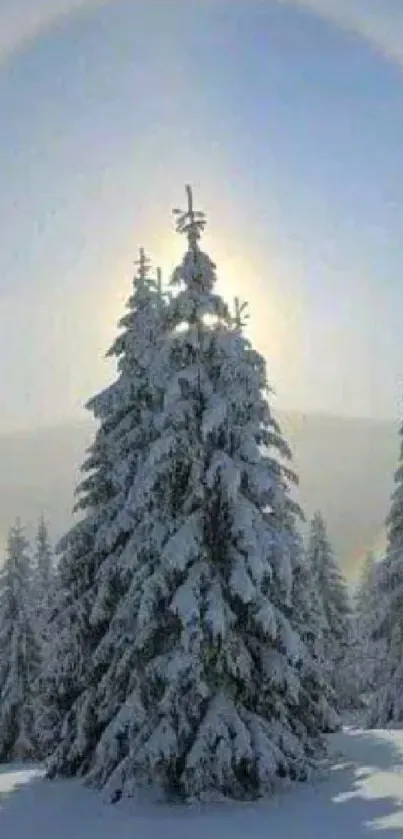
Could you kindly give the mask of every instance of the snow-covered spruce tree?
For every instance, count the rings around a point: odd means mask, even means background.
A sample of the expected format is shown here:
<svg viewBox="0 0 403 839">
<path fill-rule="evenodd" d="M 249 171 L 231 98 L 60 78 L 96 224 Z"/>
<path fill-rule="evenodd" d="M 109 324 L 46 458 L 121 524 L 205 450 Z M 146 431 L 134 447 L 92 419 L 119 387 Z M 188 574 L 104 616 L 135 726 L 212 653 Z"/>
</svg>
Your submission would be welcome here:
<svg viewBox="0 0 403 839">
<path fill-rule="evenodd" d="M 345 697 L 344 706 L 343 720 L 345 724 L 351 723 L 358 724 L 364 723 L 365 715 L 367 704 L 366 690 L 363 681 L 363 674 L 361 666 L 362 658 L 362 642 L 360 629 L 357 617 L 355 598 L 354 592 L 351 596 L 351 611 L 348 629 L 349 635 L 348 647 L 343 662 L 344 671 L 343 676 L 343 682 L 346 687 L 344 693 Z"/>
<path fill-rule="evenodd" d="M 54 576 L 53 555 L 50 543 L 47 525 L 43 515 L 39 519 L 36 541 L 33 569 L 33 585 L 32 589 L 33 607 L 36 617 L 36 628 L 40 641 L 45 638 L 50 618 L 52 605 L 52 601 L 54 594 Z"/>
<path fill-rule="evenodd" d="M 327 677 L 334 693 L 337 710 L 344 710 L 353 706 L 357 688 L 347 678 L 345 665 L 347 661 L 352 634 L 352 615 L 347 586 L 340 568 L 333 554 L 328 537 L 325 523 L 321 514 L 317 511 L 311 522 L 308 549 L 308 556 L 315 580 L 315 587 L 321 601 L 321 606 L 324 616 L 323 637 L 323 659 L 327 668 Z"/>
<path fill-rule="evenodd" d="M 36 714 L 38 739 L 43 756 L 48 758 L 48 773 L 50 777 L 62 771 L 61 763 L 64 753 L 74 736 L 79 700 L 88 683 L 88 675 L 91 664 L 91 655 L 97 641 L 91 630 L 89 618 L 93 596 L 94 581 L 100 558 L 94 550 L 94 539 L 93 522 L 88 518 L 77 523 L 59 545 L 60 557 L 56 573 L 56 588 L 52 614 L 49 626 L 49 638 L 43 649 L 43 660 L 40 675 L 39 693 L 41 702 Z M 65 770 L 65 774 L 74 774 L 76 767 L 73 760 Z"/>
<path fill-rule="evenodd" d="M 362 696 L 368 700 L 382 677 L 382 669 L 385 657 L 386 647 L 385 639 L 376 637 L 376 633 L 382 600 L 380 588 L 384 569 L 382 563 L 376 562 L 372 554 L 369 554 L 363 567 L 355 599 L 355 620 L 357 643 L 357 676 Z"/>
<path fill-rule="evenodd" d="M 82 471 L 85 476 L 77 490 L 78 500 L 75 508 L 82 517 L 59 543 L 58 598 L 51 626 L 51 637 L 43 680 L 44 709 L 40 723 L 44 750 L 48 753 L 48 775 L 82 774 L 86 771 L 104 721 L 98 718 L 95 697 L 105 666 L 104 661 L 94 663 L 94 654 L 108 626 L 125 585 L 125 579 L 118 562 L 121 545 L 113 536 L 113 523 L 124 502 L 126 489 L 135 473 L 145 445 L 153 411 L 148 383 L 153 375 L 152 357 L 156 350 L 164 302 L 160 283 L 151 278 L 149 261 L 141 249 L 132 295 L 128 302 L 128 313 L 119 321 L 122 330 L 108 354 L 118 359 L 118 378 L 87 404 L 100 424 Z"/>
<path fill-rule="evenodd" d="M 368 553 L 359 574 L 354 592 L 352 601 L 353 607 L 353 620 L 355 628 L 355 634 L 358 640 L 357 652 L 357 664 L 359 671 L 359 679 L 362 691 L 365 691 L 365 687 L 369 682 L 363 671 L 364 662 L 363 659 L 365 655 L 364 650 L 367 645 L 368 638 L 367 631 L 369 631 L 368 622 L 368 617 L 366 609 L 366 601 L 370 587 L 369 582 L 372 575 L 374 562 L 372 553 Z"/>
<path fill-rule="evenodd" d="M 298 550 L 294 552 L 294 565 L 291 622 L 297 629 L 306 647 L 308 653 L 301 666 L 301 706 L 307 719 L 307 724 L 311 723 L 313 733 L 316 728 L 325 733 L 334 732 L 340 728 L 341 722 L 336 709 L 336 699 L 334 690 L 329 680 L 325 652 L 325 630 L 326 622 L 322 599 L 318 590 L 316 576 L 313 571 L 309 557 L 302 547 L 299 536 Z"/>
<path fill-rule="evenodd" d="M 178 290 L 169 307 L 170 330 L 162 350 L 165 372 L 163 407 L 156 421 L 159 433 L 136 475 L 119 519 L 126 544 L 119 559 L 131 565 L 133 579 L 112 620 L 108 644 L 116 649 L 112 674 L 116 685 L 126 672 L 127 696 L 100 739 L 89 780 L 104 788 L 113 800 L 132 795 L 144 785 L 150 785 L 164 796 L 186 798 L 223 795 L 243 799 L 270 792 L 281 777 L 305 777 L 317 741 L 302 723 L 300 667 L 306 649 L 288 617 L 292 604 L 292 563 L 276 518 L 287 487 L 286 473 L 279 462 L 286 447 L 268 406 L 265 364 L 239 330 L 222 298 L 215 291 L 215 266 L 199 246 L 205 216 L 193 211 L 190 188 L 188 212 L 179 215 L 178 230 L 186 235 L 189 243 L 183 261 L 173 274 L 172 287 Z"/>
<path fill-rule="evenodd" d="M 295 519 L 302 522 L 304 517 L 300 507 L 286 491 L 278 501 L 275 521 L 278 543 L 283 554 L 287 545 L 292 567 L 292 592 L 289 613 L 290 623 L 300 636 L 305 646 L 307 654 L 302 657 L 300 664 L 301 689 L 300 694 L 301 719 L 313 738 L 316 733 L 336 731 L 340 726 L 340 720 L 336 711 L 334 691 L 329 683 L 324 650 L 324 631 L 326 623 L 322 599 L 319 593 L 317 579 L 310 562 L 310 558 L 305 550 L 300 532 L 295 528 Z M 287 466 L 286 474 L 291 486 L 298 483 L 297 475 Z M 288 450 L 283 450 L 283 458 L 290 460 L 292 453 Z M 271 516 L 275 513 L 272 505 Z"/>
<path fill-rule="evenodd" d="M 403 424 L 400 429 L 400 461 L 395 476 L 395 487 L 392 496 L 390 510 L 386 521 L 387 531 L 387 545 L 385 558 L 381 562 L 376 564 L 373 583 L 375 590 L 377 608 L 373 617 L 372 632 L 371 637 L 374 644 L 375 657 L 374 690 L 370 703 L 368 722 L 369 727 L 379 727 L 403 722 L 403 531 Z"/>
<path fill-rule="evenodd" d="M 34 733 L 34 721 L 33 717 L 34 699 L 33 691 L 36 680 L 39 658 L 34 629 L 32 623 L 31 600 L 32 571 L 30 557 L 28 551 L 29 546 L 19 519 L 14 527 L 10 529 L 5 560 L 0 572 L 0 762 L 16 759 L 32 758 L 36 756 L 37 751 Z"/>
</svg>

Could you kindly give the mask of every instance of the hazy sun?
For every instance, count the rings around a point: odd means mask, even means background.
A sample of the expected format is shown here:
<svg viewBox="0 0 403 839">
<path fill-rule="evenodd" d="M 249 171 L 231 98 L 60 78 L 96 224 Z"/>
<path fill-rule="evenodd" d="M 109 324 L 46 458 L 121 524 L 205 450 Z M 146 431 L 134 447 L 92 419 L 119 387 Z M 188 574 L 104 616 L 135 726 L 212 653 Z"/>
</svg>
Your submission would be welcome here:
<svg viewBox="0 0 403 839">
<path fill-rule="evenodd" d="M 240 252 L 237 242 L 218 238 L 206 231 L 203 241 L 203 247 L 217 266 L 217 289 L 231 306 L 236 296 L 248 304 L 247 335 L 276 371 L 286 358 L 290 362 L 289 356 L 295 346 L 301 326 L 301 308 L 297 301 L 287 300 L 281 292 L 274 276 L 270 276 L 270 259 L 265 261 L 269 266 L 263 271 L 258 259 Z M 136 255 L 132 253 L 120 260 L 113 272 L 115 279 L 102 308 L 101 319 L 101 333 L 106 349 L 116 337 L 117 324 L 125 309 L 126 302 L 131 292 Z M 163 236 L 149 236 L 147 252 L 155 269 L 159 266 L 162 270 L 164 284 L 168 285 L 173 270 L 181 261 L 186 245 L 185 240 L 173 231 Z"/>
</svg>

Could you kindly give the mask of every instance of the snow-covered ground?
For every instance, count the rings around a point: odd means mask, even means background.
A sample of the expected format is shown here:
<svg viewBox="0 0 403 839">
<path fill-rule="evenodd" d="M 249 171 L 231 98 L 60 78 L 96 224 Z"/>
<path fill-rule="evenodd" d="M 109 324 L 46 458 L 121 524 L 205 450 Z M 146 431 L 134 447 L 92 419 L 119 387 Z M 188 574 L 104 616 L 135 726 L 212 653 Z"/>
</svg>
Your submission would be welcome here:
<svg viewBox="0 0 403 839">
<path fill-rule="evenodd" d="M 0 768 L 0 837 L 7 839 L 158 839 L 275 839 L 375 839 L 403 839 L 403 731 L 382 731 L 364 732 L 357 729 L 349 729 L 330 738 L 334 758 L 331 772 L 313 784 L 303 784 L 268 803 L 256 805 L 227 805 L 211 807 L 137 808 L 128 802 L 118 805 L 104 805 L 99 795 L 86 789 L 76 781 L 48 782 L 37 768 L 13 765 Z"/>
</svg>

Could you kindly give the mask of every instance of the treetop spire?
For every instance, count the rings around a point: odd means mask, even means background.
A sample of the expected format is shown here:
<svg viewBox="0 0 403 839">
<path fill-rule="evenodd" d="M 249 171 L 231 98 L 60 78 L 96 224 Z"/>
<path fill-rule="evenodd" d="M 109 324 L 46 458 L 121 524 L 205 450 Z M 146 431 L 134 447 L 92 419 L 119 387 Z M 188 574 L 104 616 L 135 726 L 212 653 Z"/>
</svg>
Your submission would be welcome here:
<svg viewBox="0 0 403 839">
<path fill-rule="evenodd" d="M 183 211 L 179 209 L 174 209 L 173 212 L 177 218 L 176 227 L 177 232 L 186 234 L 188 239 L 189 245 L 192 249 L 198 248 L 198 242 L 205 227 L 206 223 L 205 213 L 194 210 L 192 189 L 190 185 L 186 185 L 186 189 L 188 205 L 187 210 Z"/>
<path fill-rule="evenodd" d="M 139 279 L 144 280 L 147 278 L 151 265 L 151 261 L 147 256 L 143 247 L 139 247 L 139 257 L 135 263 L 138 269 L 138 275 Z"/>
</svg>

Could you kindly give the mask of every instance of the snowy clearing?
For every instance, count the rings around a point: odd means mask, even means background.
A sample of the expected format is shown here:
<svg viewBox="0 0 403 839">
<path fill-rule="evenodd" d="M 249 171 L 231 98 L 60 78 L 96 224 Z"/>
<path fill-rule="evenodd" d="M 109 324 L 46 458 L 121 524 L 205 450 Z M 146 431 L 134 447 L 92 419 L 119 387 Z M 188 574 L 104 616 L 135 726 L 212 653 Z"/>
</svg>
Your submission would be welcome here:
<svg viewBox="0 0 403 839">
<path fill-rule="evenodd" d="M 0 768 L 0 835 L 6 839 L 129 839 L 153 839 L 163 834 L 165 839 L 222 839 L 227 836 L 236 839 L 252 836 L 257 839 L 371 839 L 379 833 L 380 839 L 396 839 L 403 836 L 403 731 L 363 731 L 356 729 L 347 729 L 342 733 L 330 736 L 334 759 L 332 769 L 328 775 L 312 784 L 304 784 L 268 803 L 256 805 L 227 805 L 211 807 L 171 808 L 136 808 L 126 801 L 119 805 L 105 805 L 97 793 L 87 790 L 77 781 L 46 781 L 39 768 L 14 765 Z"/>
</svg>

